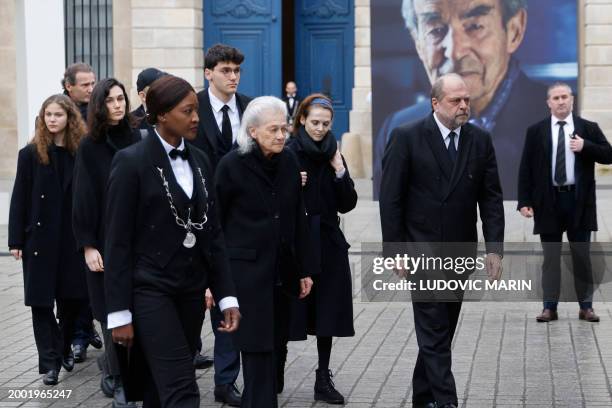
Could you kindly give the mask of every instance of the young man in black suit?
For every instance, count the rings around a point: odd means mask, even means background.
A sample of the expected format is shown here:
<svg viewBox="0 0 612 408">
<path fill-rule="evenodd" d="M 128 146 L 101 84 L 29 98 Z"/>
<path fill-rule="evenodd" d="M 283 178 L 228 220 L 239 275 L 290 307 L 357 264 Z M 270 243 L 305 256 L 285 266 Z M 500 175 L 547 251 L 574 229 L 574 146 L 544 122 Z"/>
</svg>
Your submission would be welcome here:
<svg viewBox="0 0 612 408">
<path fill-rule="evenodd" d="M 549 322 L 558 319 L 557 308 L 560 292 L 561 246 L 563 231 L 567 234 L 568 242 L 578 244 L 570 245 L 576 294 L 579 305 L 579 319 L 594 322 L 600 321 L 592 307 L 593 281 L 589 251 L 590 233 L 597 230 L 597 224 L 594 171 L 594 163 L 612 164 L 612 149 L 598 125 L 573 114 L 573 98 L 571 87 L 564 83 L 555 83 L 549 87 L 547 103 L 552 115 L 528 128 L 521 160 L 518 189 L 518 209 L 523 216 L 529 218 L 534 217 L 534 234 L 539 234 L 543 247 L 544 261 L 542 269 L 542 283 L 544 298 L 543 312 L 535 318 L 540 322 Z"/>
<path fill-rule="evenodd" d="M 236 48 L 222 44 L 216 44 L 207 50 L 205 57 L 205 76 L 210 86 L 197 94 L 199 105 L 198 113 L 200 120 L 197 137 L 192 143 L 206 152 L 214 169 L 221 158 L 236 146 L 235 142 L 239 131 L 242 116 L 251 98 L 237 92 L 241 74 L 240 66 L 244 60 L 244 55 Z M 217 330 L 223 317 L 217 305 L 210 304 L 210 311 L 212 327 L 215 335 L 214 355 L 215 377 L 215 400 L 234 406 L 240 406 L 241 395 L 234 383 L 240 371 L 240 353 L 235 349 L 230 335 L 222 333 Z M 196 367 L 210 364 L 210 360 L 198 354 L 196 358 Z M 212 304 L 210 291 L 207 295 L 208 302 Z"/>
<path fill-rule="evenodd" d="M 200 124 L 197 137 L 192 143 L 206 152 L 215 168 L 218 162 L 224 155 L 235 147 L 235 142 L 243 113 L 252 98 L 241 94 L 237 92 L 241 74 L 240 66 L 244 60 L 244 56 L 238 49 L 222 44 L 216 44 L 207 50 L 205 57 L 205 68 L 204 73 L 209 86 L 198 93 Z"/>
<path fill-rule="evenodd" d="M 477 206 L 482 220 L 482 228 L 487 250 L 486 267 L 490 279 L 500 279 L 504 233 L 504 211 L 502 194 L 491 136 L 485 131 L 467 122 L 470 114 L 470 99 L 467 85 L 458 74 L 446 74 L 433 83 L 431 95 L 432 115 L 415 123 L 398 127 L 393 132 L 383 160 L 383 170 L 380 197 L 380 209 L 383 239 L 385 243 L 415 242 L 436 243 L 463 243 L 470 246 L 477 241 Z M 460 312 L 463 293 L 459 291 L 454 302 L 438 302 L 427 299 L 412 302 L 419 352 L 413 375 L 413 407 L 438 407 L 449 408 L 458 406 L 457 393 L 451 367 L 451 345 Z"/>
</svg>

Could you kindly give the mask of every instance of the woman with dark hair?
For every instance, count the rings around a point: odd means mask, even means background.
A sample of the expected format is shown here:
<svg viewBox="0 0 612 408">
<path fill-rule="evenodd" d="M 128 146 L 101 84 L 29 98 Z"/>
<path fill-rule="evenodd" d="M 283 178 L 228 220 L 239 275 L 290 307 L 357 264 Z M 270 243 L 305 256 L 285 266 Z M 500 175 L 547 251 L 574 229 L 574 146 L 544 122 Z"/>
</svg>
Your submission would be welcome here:
<svg viewBox="0 0 612 408">
<path fill-rule="evenodd" d="M 140 140 L 139 131 L 131 128 L 128 113 L 130 108 L 128 96 L 123 85 L 114 78 L 108 78 L 97 83 L 91 95 L 88 114 L 88 135 L 83 140 L 77 153 L 74 175 L 73 226 L 77 244 L 85 259 L 87 281 L 91 306 L 95 318 L 101 323 L 105 346 L 104 356 L 97 361 L 102 370 L 101 389 L 106 396 L 114 398 L 113 404 L 117 407 L 127 404 L 121 380 L 119 367 L 110 332 L 107 328 L 107 314 L 104 295 L 104 264 L 103 260 L 104 248 L 105 224 L 104 210 L 107 197 L 106 190 L 107 181 L 110 173 L 110 164 L 116 152 Z"/>
<path fill-rule="evenodd" d="M 354 336 L 352 300 L 352 283 L 348 255 L 349 246 L 339 226 L 339 213 L 345 214 L 356 207 L 357 195 L 345 162 L 339 151 L 335 137 L 331 131 L 334 112 L 331 100 L 323 94 L 312 94 L 302 101 L 296 114 L 294 135 L 287 147 L 297 154 L 303 176 L 303 191 L 315 256 L 314 260 L 318 274 L 313 275 L 313 294 L 295 307 L 292 316 L 293 333 L 306 333 L 317 336 L 318 362 L 314 391 L 314 399 L 332 404 L 344 404 L 344 398 L 335 388 L 329 367 L 332 345 L 332 337 L 343 337 Z M 278 373 L 282 383 L 285 359 L 281 356 Z"/>
<path fill-rule="evenodd" d="M 147 93 L 147 118 L 154 128 L 142 142 L 119 152 L 113 160 L 108 186 L 106 250 L 104 259 L 108 326 L 116 343 L 129 349 L 134 345 L 141 349 L 152 376 L 144 392 L 145 406 L 159 403 L 163 407 L 199 407 L 200 400 L 193 362 L 205 309 L 205 291 L 209 286 L 224 315 L 219 331 L 232 332 L 237 329 L 240 315 L 225 250 L 223 235 L 217 219 L 211 167 L 206 155 L 197 148 L 186 144 L 196 138 L 198 126 L 198 103 L 195 91 L 185 80 L 169 75 L 155 81 Z M 128 383 L 138 380 L 130 377 Z"/>
<path fill-rule="evenodd" d="M 35 340 L 39 357 L 39 373 L 44 374 L 43 383 L 49 385 L 57 385 L 59 372 L 62 366 L 68 371 L 72 371 L 74 363 L 71 347 L 72 334 L 79 309 L 87 305 L 86 285 L 80 256 L 76 250 L 71 222 L 72 196 L 72 177 L 75 155 L 81 138 L 85 133 L 85 126 L 76 105 L 66 95 L 53 95 L 45 100 L 37 117 L 35 135 L 31 142 L 19 152 L 16 177 L 10 204 L 8 244 L 12 255 L 23 263 L 25 305 L 31 307 Z M 54 300 L 57 305 L 59 328 L 53 311 Z"/>
<path fill-rule="evenodd" d="M 273 408 L 278 406 L 275 362 L 280 345 L 286 346 L 290 317 L 288 313 L 291 297 L 304 297 L 309 294 L 312 282 L 308 263 L 311 257 L 309 249 L 307 225 L 302 199 L 299 170 L 295 156 L 284 148 L 287 131 L 287 111 L 285 103 L 275 97 L 265 96 L 254 99 L 245 110 L 237 140 L 238 148 L 222 158 L 216 170 L 216 185 L 219 212 L 230 259 L 230 265 L 244 316 L 235 339 L 235 345 L 241 351 L 243 367 L 244 388 L 241 407 L 246 408 Z"/>
</svg>

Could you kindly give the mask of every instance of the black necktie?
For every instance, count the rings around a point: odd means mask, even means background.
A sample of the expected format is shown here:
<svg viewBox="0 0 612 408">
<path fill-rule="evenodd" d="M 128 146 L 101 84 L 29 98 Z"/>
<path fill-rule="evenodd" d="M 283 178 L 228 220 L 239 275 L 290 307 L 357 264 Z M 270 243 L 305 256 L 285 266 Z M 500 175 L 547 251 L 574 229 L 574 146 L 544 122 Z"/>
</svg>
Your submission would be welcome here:
<svg viewBox="0 0 612 408">
<path fill-rule="evenodd" d="M 556 156 L 556 161 L 554 178 L 556 183 L 561 186 L 564 185 L 567 180 L 567 177 L 565 164 L 565 138 L 564 125 L 567 123 L 564 121 L 558 121 L 557 124 L 559 125 L 558 142 Z"/>
<path fill-rule="evenodd" d="M 187 160 L 189 155 L 188 151 L 186 148 L 182 150 L 181 150 L 174 148 L 168 153 L 170 158 L 174 161 L 177 157 L 181 157 L 183 160 Z"/>
<path fill-rule="evenodd" d="M 453 131 L 452 130 L 449 134 L 449 143 L 448 150 L 449 156 L 453 164 L 455 163 L 457 156 L 457 150 L 455 144 L 455 137 L 458 135 Z"/>
<path fill-rule="evenodd" d="M 224 105 L 221 109 L 223 113 L 221 133 L 222 137 L 228 151 L 231 148 L 233 141 L 233 136 L 232 127 L 228 112 L 229 108 L 229 105 Z"/>
</svg>

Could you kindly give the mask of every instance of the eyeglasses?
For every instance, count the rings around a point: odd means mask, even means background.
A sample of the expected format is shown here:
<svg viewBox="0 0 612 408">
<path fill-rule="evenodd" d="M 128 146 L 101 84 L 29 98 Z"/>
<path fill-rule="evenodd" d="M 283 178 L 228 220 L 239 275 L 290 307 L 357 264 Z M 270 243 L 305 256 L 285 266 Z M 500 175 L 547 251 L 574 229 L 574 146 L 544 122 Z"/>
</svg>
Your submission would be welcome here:
<svg viewBox="0 0 612 408">
<path fill-rule="evenodd" d="M 226 67 L 218 70 L 220 73 L 227 77 L 231 76 L 232 73 L 238 76 L 241 74 L 241 70 L 240 67 L 232 69 L 228 67 Z"/>
</svg>

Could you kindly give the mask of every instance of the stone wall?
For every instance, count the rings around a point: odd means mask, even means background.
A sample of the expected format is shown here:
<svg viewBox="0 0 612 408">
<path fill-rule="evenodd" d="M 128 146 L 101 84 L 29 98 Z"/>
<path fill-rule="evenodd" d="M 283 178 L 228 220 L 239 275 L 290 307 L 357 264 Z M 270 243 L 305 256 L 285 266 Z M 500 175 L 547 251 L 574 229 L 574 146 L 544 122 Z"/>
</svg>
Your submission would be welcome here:
<svg viewBox="0 0 612 408">
<path fill-rule="evenodd" d="M 15 175 L 18 146 L 17 96 L 16 49 L 16 16 L 15 1 L 0 1 L 0 44 L 0 76 L 3 80 L 0 83 L 0 125 L 0 161 L 0 179 L 11 178 Z"/>
<path fill-rule="evenodd" d="M 583 0 L 584 10 L 581 20 L 583 44 L 581 48 L 581 76 L 580 109 L 581 115 L 590 120 L 597 121 L 609 140 L 612 140 L 612 0 Z"/>
</svg>

